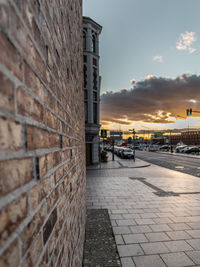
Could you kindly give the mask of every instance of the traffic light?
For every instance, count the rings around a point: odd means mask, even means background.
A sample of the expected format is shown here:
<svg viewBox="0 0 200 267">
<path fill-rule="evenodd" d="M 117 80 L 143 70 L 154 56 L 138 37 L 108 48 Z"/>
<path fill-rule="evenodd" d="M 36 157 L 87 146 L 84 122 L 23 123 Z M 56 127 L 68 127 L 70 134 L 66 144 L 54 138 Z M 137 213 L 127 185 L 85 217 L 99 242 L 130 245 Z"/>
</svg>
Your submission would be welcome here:
<svg viewBox="0 0 200 267">
<path fill-rule="evenodd" d="M 187 109 L 186 112 L 187 116 L 192 116 L 192 109 L 190 108 L 191 109 Z"/>
</svg>

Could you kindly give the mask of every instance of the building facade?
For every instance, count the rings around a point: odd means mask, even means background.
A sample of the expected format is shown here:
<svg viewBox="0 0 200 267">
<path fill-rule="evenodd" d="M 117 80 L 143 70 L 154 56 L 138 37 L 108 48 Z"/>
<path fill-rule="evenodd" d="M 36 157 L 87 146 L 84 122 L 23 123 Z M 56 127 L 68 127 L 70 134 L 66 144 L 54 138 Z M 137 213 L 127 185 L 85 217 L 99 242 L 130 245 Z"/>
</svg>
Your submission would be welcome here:
<svg viewBox="0 0 200 267">
<path fill-rule="evenodd" d="M 78 267 L 82 266 L 83 249 L 85 230 L 86 208 L 85 204 L 86 186 L 85 161 L 85 128 L 83 82 L 82 14 L 82 0 L 38 0 L 34 1 L 0 1 L 0 160 L 0 266 L 10 266 L 14 267 L 23 266 L 57 266 Z"/>
<path fill-rule="evenodd" d="M 101 32 L 102 27 L 90 18 L 86 17 L 83 17 L 83 42 L 84 64 L 84 92 L 85 114 L 85 129 L 86 133 L 85 137 L 86 141 L 86 165 L 95 164 L 99 162 L 99 145 L 100 115 L 100 87 L 99 64 L 99 36 Z"/>
</svg>

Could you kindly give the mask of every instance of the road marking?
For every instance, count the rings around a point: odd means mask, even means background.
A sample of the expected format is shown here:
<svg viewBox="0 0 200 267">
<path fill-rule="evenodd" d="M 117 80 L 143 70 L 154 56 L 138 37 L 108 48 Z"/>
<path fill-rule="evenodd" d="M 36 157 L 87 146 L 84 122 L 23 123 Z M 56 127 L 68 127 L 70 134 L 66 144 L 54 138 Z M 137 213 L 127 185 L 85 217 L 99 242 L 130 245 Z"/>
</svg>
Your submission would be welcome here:
<svg viewBox="0 0 200 267">
<path fill-rule="evenodd" d="M 184 166 L 175 166 L 176 169 L 184 169 Z"/>
</svg>

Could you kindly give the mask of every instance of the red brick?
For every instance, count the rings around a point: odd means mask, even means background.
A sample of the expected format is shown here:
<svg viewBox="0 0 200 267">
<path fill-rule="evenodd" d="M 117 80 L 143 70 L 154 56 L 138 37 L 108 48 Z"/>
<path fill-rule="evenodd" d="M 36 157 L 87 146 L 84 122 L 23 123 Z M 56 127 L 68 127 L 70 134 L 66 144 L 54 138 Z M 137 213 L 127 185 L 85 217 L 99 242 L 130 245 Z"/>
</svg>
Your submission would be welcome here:
<svg viewBox="0 0 200 267">
<path fill-rule="evenodd" d="M 0 57 L 0 62 L 5 65 L 8 69 L 15 74 L 17 78 L 21 80 L 22 78 L 22 64 L 21 57 L 18 51 L 17 50 L 7 37 L 1 32 L 0 33 L 0 52 L 1 50 Z"/>
<path fill-rule="evenodd" d="M 25 81 L 26 85 L 31 89 L 36 96 L 38 96 L 45 104 L 47 101 L 47 97 L 46 88 L 45 90 L 44 86 L 38 77 L 29 66 L 27 63 L 24 63 Z"/>
<path fill-rule="evenodd" d="M 51 154 L 47 154 L 39 158 L 39 167 L 40 177 L 42 177 L 52 168 L 53 164 L 52 158 L 52 154 L 50 153 Z"/>
<path fill-rule="evenodd" d="M 48 179 L 46 179 L 40 182 L 35 186 L 31 189 L 29 197 L 29 203 L 30 211 L 33 211 L 40 203 L 48 194 L 49 190 L 51 189 L 48 183 Z"/>
<path fill-rule="evenodd" d="M 14 111 L 14 88 L 13 83 L 9 80 L 7 76 L 5 76 L 1 71 L 0 73 L 0 82 L 1 86 L 0 95 L 0 107 L 1 107 L 10 111 Z"/>
<path fill-rule="evenodd" d="M 58 188 L 55 188 L 52 192 L 47 199 L 47 212 L 50 212 L 52 208 L 53 208 L 55 204 L 58 199 Z"/>
<path fill-rule="evenodd" d="M 47 131 L 40 128 L 39 128 L 32 126 L 27 126 L 27 148 L 30 150 L 45 148 L 48 148 L 49 146 L 49 135 Z"/>
<path fill-rule="evenodd" d="M 41 254 L 42 250 L 42 243 L 41 234 L 39 234 L 39 235 L 33 243 L 27 254 L 23 263 L 22 262 L 22 267 L 28 267 L 26 266 L 32 267 L 36 266 L 36 264 Z"/>
<path fill-rule="evenodd" d="M 0 196 L 2 196 L 23 185 L 24 185 L 29 182 L 33 179 L 33 169 L 32 158 L 25 158 L 27 159 L 12 160 L 0 161 Z"/>
<path fill-rule="evenodd" d="M 23 148 L 22 137 L 22 125 L 17 122 L 13 121 L 9 119 L 1 118 L 0 116 L 0 149 L 3 150 L 18 150 Z"/>
<path fill-rule="evenodd" d="M 55 147 L 60 147 L 59 136 L 58 134 L 50 132 L 49 135 L 49 147 L 53 148 L 53 147 L 57 148 Z"/>
<path fill-rule="evenodd" d="M 27 116 L 33 119 L 43 123 L 44 121 L 44 109 L 42 105 L 30 95 L 21 88 L 18 88 L 17 91 L 17 99 L 18 113 L 24 116 Z"/>
<path fill-rule="evenodd" d="M 58 119 L 51 111 L 47 110 L 46 111 L 47 126 L 50 128 L 54 128 L 52 129 L 58 130 Z"/>
<path fill-rule="evenodd" d="M 26 251 L 31 245 L 34 239 L 39 232 L 43 223 L 45 219 L 45 209 L 43 205 L 42 208 L 37 212 L 29 223 L 24 229 L 21 235 L 22 245 L 22 251 L 23 255 L 24 255 Z"/>
<path fill-rule="evenodd" d="M 26 194 L 23 194 L 22 196 L 17 199 L 13 201 L 4 208 L 0 213 L 0 245 L 2 246 L 3 244 L 7 239 L 14 231 L 16 229 L 26 216 L 27 215 L 26 198 Z"/>
<path fill-rule="evenodd" d="M 18 243 L 17 239 L 15 239 L 5 252 L 0 256 L 0 266 L 2 267 L 6 267 L 10 266 L 15 267 L 19 266 L 19 252 Z"/>
<path fill-rule="evenodd" d="M 7 1 L 3 1 L 2 3 L 1 1 L 0 10 L 0 23 L 5 29 L 8 28 L 9 28 L 9 16 L 10 18 L 9 13 L 10 15 L 9 2 Z"/>
</svg>

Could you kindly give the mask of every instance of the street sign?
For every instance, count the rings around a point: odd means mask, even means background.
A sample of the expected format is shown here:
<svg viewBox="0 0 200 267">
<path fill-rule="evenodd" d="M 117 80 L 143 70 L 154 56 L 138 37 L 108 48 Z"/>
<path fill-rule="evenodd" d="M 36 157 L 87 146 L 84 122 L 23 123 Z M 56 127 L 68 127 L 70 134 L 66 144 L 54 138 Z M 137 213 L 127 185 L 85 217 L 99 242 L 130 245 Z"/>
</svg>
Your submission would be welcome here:
<svg viewBox="0 0 200 267">
<path fill-rule="evenodd" d="M 107 138 L 107 130 L 101 130 L 101 137 L 103 138 Z"/>
</svg>

